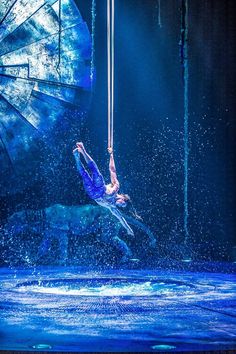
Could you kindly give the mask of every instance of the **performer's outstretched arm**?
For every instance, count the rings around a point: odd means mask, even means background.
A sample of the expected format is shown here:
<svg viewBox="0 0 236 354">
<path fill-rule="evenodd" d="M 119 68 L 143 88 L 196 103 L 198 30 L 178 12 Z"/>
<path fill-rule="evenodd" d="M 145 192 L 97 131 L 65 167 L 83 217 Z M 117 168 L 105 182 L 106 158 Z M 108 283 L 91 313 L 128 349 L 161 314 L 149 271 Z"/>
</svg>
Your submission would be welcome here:
<svg viewBox="0 0 236 354">
<path fill-rule="evenodd" d="M 114 216 L 119 220 L 123 227 L 127 230 L 128 234 L 134 236 L 134 232 L 133 231 L 123 216 L 120 212 L 116 207 L 110 207 L 109 209 Z"/>
</svg>

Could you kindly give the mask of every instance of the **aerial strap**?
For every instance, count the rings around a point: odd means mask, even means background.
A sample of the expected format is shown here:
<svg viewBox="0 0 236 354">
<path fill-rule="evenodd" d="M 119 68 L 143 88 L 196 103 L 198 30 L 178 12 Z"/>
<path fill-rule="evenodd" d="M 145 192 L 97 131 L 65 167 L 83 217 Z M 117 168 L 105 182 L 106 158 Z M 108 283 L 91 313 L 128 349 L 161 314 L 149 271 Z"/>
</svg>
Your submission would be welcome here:
<svg viewBox="0 0 236 354">
<path fill-rule="evenodd" d="M 184 96 L 184 228 L 185 238 L 184 242 L 187 243 L 189 236 L 189 229 L 188 225 L 189 213 L 189 200 L 188 202 L 189 197 L 188 193 L 189 185 L 189 92 L 188 94 L 189 88 L 189 67 L 188 60 L 189 62 L 188 49 L 188 38 L 189 40 L 188 31 L 188 0 L 182 0 L 181 23 L 181 39 L 180 43 L 181 55 L 181 61 L 183 69 Z"/>
<path fill-rule="evenodd" d="M 113 148 L 113 141 L 114 119 L 114 0 L 107 0 L 107 76 L 108 88 L 107 86 L 108 92 L 108 148 Z"/>
</svg>

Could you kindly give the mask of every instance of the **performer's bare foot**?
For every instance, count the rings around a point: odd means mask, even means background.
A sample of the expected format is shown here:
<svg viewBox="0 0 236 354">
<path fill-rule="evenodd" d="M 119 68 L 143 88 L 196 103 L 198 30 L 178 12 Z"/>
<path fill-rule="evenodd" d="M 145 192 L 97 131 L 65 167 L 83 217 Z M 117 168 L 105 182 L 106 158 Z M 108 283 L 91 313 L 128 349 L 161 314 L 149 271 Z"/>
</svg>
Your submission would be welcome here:
<svg viewBox="0 0 236 354">
<path fill-rule="evenodd" d="M 85 152 L 85 150 L 84 146 L 82 142 L 77 142 L 76 145 L 79 152 L 81 153 Z"/>
</svg>

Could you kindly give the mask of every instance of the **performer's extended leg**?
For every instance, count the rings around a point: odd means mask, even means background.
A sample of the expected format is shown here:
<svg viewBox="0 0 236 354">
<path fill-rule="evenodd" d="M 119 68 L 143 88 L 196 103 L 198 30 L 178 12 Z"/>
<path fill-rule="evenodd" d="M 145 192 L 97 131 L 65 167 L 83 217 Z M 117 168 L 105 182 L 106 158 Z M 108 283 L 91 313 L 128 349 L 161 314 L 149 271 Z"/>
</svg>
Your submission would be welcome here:
<svg viewBox="0 0 236 354">
<path fill-rule="evenodd" d="M 76 148 L 73 153 L 75 158 L 76 164 L 77 169 L 81 176 L 83 180 L 84 181 L 90 184 L 92 182 L 91 178 L 89 174 L 82 163 L 80 159 L 80 154 L 78 150 Z"/>
<path fill-rule="evenodd" d="M 80 154 L 78 150 L 79 149 L 75 149 L 73 153 L 75 158 L 76 162 L 77 169 L 82 178 L 85 191 L 86 190 L 90 194 L 93 189 L 93 182 L 89 174 L 85 168 L 84 167 L 80 159 Z"/>
<path fill-rule="evenodd" d="M 92 176 L 93 183 L 94 183 L 96 187 L 100 187 L 104 185 L 105 187 L 105 182 L 102 175 L 99 170 L 98 167 L 95 162 L 90 155 L 89 155 L 84 147 L 83 143 L 77 143 L 78 150 L 81 152 L 91 172 Z"/>
</svg>

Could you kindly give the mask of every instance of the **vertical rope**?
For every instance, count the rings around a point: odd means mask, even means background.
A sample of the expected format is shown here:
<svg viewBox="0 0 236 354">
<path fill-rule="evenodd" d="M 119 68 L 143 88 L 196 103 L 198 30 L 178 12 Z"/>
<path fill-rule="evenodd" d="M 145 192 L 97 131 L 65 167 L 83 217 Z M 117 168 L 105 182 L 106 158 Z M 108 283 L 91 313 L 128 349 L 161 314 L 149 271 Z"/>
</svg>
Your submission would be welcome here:
<svg viewBox="0 0 236 354">
<path fill-rule="evenodd" d="M 158 24 L 160 28 L 162 27 L 161 16 L 161 0 L 158 0 Z"/>
<path fill-rule="evenodd" d="M 188 100 L 189 78 L 188 55 L 188 0 L 182 0 L 181 33 L 181 61 L 183 68 L 184 95 L 184 223 L 185 241 L 186 244 L 189 236 L 188 221 L 189 214 L 188 195 L 188 175 L 189 153 L 189 136 L 188 138 L 189 130 L 189 105 Z"/>
<path fill-rule="evenodd" d="M 110 82 L 110 67 L 111 63 L 110 52 L 110 12 L 110 1 L 112 0 L 107 0 L 107 83 L 108 105 L 108 148 L 111 147 L 111 139 L 110 124 L 111 118 L 110 95 L 111 91 L 110 90 L 111 83 Z"/>
<path fill-rule="evenodd" d="M 56 69 L 59 77 L 60 82 L 61 80 L 60 66 L 61 62 L 61 37 L 62 25 L 61 14 L 62 16 L 61 12 L 62 12 L 61 6 L 62 8 L 61 0 L 59 0 L 59 10 L 58 17 L 59 23 L 58 40 L 58 61 Z"/>
<path fill-rule="evenodd" d="M 114 119 L 114 0 L 107 0 L 107 76 L 108 88 L 107 86 L 108 92 L 108 148 L 113 148 L 113 141 Z"/>
<path fill-rule="evenodd" d="M 114 0 L 112 0 L 112 12 L 111 31 L 111 147 L 113 148 L 113 135 L 114 129 L 113 125 L 114 123 Z"/>
<path fill-rule="evenodd" d="M 92 0 L 91 8 L 92 22 L 91 26 L 92 30 L 92 34 L 91 36 L 92 42 L 91 59 L 90 76 L 91 85 L 92 87 L 94 79 L 95 63 L 94 65 L 95 59 L 95 31 L 96 13 L 96 0 Z"/>
</svg>

